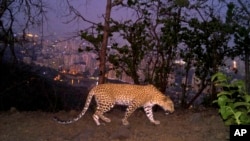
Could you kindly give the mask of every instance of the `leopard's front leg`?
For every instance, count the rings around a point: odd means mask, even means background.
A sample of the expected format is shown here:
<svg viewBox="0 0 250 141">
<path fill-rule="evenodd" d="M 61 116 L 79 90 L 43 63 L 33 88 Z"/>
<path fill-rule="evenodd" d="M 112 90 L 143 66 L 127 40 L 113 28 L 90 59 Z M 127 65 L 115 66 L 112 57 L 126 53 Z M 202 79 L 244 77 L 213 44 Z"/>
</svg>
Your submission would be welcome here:
<svg viewBox="0 0 250 141">
<path fill-rule="evenodd" d="M 123 125 L 129 125 L 129 124 L 128 120 L 127 120 L 130 115 L 137 109 L 136 103 L 132 102 L 131 103 L 128 107 L 127 107 L 125 115 L 123 119 L 122 120 Z"/>
<path fill-rule="evenodd" d="M 156 125 L 160 124 L 160 121 L 156 120 L 154 120 L 152 106 L 144 106 L 144 110 L 149 120 Z"/>
</svg>

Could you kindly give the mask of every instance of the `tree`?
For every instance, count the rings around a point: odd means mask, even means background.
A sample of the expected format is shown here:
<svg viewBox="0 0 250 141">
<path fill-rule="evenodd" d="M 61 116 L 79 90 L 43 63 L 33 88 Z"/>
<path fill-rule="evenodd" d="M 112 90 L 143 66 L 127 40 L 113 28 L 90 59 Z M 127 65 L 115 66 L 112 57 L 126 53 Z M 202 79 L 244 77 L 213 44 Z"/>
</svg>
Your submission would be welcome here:
<svg viewBox="0 0 250 141">
<path fill-rule="evenodd" d="M 121 46 L 117 43 L 115 43 L 112 49 L 114 49 L 119 53 L 110 56 L 110 61 L 117 69 L 120 68 L 128 75 L 131 76 L 135 83 L 139 83 L 139 79 L 138 72 L 143 72 L 140 74 L 145 77 L 144 82 L 142 79 L 140 83 L 150 83 L 156 85 L 161 91 L 165 92 L 167 84 L 167 78 L 169 74 L 173 69 L 173 61 L 175 58 L 178 42 L 178 36 L 179 32 L 181 11 L 181 7 L 175 3 L 171 1 L 163 1 L 159 0 L 147 1 L 136 1 L 130 0 L 125 3 L 122 6 L 127 8 L 133 12 L 137 15 L 131 20 L 126 21 L 122 22 L 114 22 L 115 26 L 112 27 L 117 30 L 115 31 L 120 31 L 120 36 L 124 39 L 130 44 Z"/>
<path fill-rule="evenodd" d="M 103 37 L 102 46 L 100 52 L 100 63 L 99 67 L 100 71 L 98 83 L 101 84 L 105 82 L 106 66 L 106 58 L 108 41 L 109 32 L 110 32 L 109 30 L 110 16 L 112 5 L 111 7 L 112 2 L 111 0 L 107 0 L 106 9 L 106 11 L 104 20 L 103 33 Z"/>
<path fill-rule="evenodd" d="M 250 93 L 250 68 L 249 70 L 250 64 L 250 16 L 250 7 L 249 9 L 250 4 L 249 1 L 239 0 L 235 1 L 233 1 L 227 4 L 228 9 L 227 12 L 227 21 L 233 30 L 234 31 L 230 31 L 234 34 L 234 42 L 235 44 L 232 50 L 231 54 L 232 58 L 236 56 L 240 56 L 240 57 L 245 63 L 245 80 L 247 92 Z"/>
<path fill-rule="evenodd" d="M 43 19 L 41 18 L 45 16 L 46 10 L 45 12 L 46 7 L 45 3 L 41 0 L 24 0 L 26 1 L 21 0 L 15 1 L 17 0 L 2 0 L 0 3 L 0 44 L 2 41 L 3 45 L 3 46 L 0 51 L 0 63 L 1 65 L 2 61 L 6 48 L 9 47 L 13 56 L 14 57 L 13 62 L 17 62 L 17 58 L 15 54 L 14 48 L 15 44 L 17 41 L 14 34 L 19 31 L 19 32 L 22 31 L 24 37 L 20 40 L 25 40 L 26 35 L 26 31 L 33 26 L 41 24 L 42 20 Z M 17 25 L 23 22 L 23 26 Z M 22 19 L 18 18 L 21 16 L 25 17 Z"/>
<path fill-rule="evenodd" d="M 15 1 L 11 1 L 3 0 L 5 1 L 1 1 L 0 6 L 1 6 L 0 15 L 0 25 L 1 29 L 0 31 L 1 37 L 0 35 L 1 41 L 2 43 L 3 41 L 4 46 L 0 53 L 0 65 L 2 62 L 3 56 L 6 49 L 9 45 L 12 54 L 14 58 L 14 62 L 18 61 L 14 51 L 14 35 L 12 27 L 13 26 L 14 18 L 13 12 L 9 9 L 9 6 Z M 7 11 L 10 19 L 10 23 L 8 27 L 6 26 L 4 26 L 4 24 L 2 20 L 4 14 L 7 13 Z"/>
<path fill-rule="evenodd" d="M 160 42 L 158 40 L 157 45 L 156 47 L 158 52 L 157 57 L 159 57 L 158 63 L 155 70 L 155 75 L 154 80 L 156 84 L 156 85 L 160 86 L 160 90 L 164 92 L 165 92 L 166 88 L 168 84 L 168 79 L 167 79 L 169 75 L 173 70 L 174 66 L 174 63 L 173 63 L 176 58 L 178 54 L 176 53 L 178 49 L 178 46 L 180 42 L 180 38 L 179 38 L 181 30 L 181 23 L 182 25 L 181 18 L 182 18 L 181 14 L 182 10 L 182 6 L 174 3 L 170 3 L 169 7 L 161 9 L 163 13 L 168 14 L 169 14 L 168 17 L 163 16 L 161 20 L 163 25 L 161 29 L 161 33 L 159 38 Z"/>
<path fill-rule="evenodd" d="M 187 104 L 185 101 L 186 93 L 186 89 L 187 85 L 185 83 L 183 87 L 182 105 L 189 107 L 202 93 L 205 88 L 209 85 L 211 86 L 211 101 L 215 99 L 216 95 L 215 90 L 213 85 L 210 85 L 210 79 L 212 75 L 216 73 L 219 69 L 219 67 L 224 66 L 224 61 L 225 57 L 229 55 L 230 48 L 228 44 L 231 34 L 227 31 L 229 30 L 227 24 L 223 22 L 219 15 L 216 15 L 213 8 L 209 5 L 204 4 L 206 5 L 202 6 L 208 10 L 204 9 L 201 13 L 198 7 L 195 8 L 199 14 L 200 17 L 192 18 L 186 21 L 188 25 L 182 29 L 182 33 L 181 38 L 185 45 L 186 46 L 180 49 L 180 55 L 183 59 L 187 63 L 185 68 L 186 72 L 186 78 L 188 74 L 191 67 L 195 67 L 195 73 L 194 75 L 200 79 L 200 86 L 198 91 L 192 99 Z"/>
<path fill-rule="evenodd" d="M 146 26 L 143 22 L 137 20 L 134 24 L 131 20 L 127 21 L 123 22 L 125 23 L 118 23 L 111 28 L 114 28 L 119 29 L 120 34 L 121 32 L 121 37 L 129 43 L 121 46 L 119 46 L 118 43 L 114 43 L 111 48 L 113 52 L 110 53 L 108 57 L 110 63 L 113 64 L 114 68 L 112 68 L 118 71 L 120 70 L 122 71 L 118 73 L 124 72 L 133 79 L 135 84 L 140 84 L 139 76 L 138 73 L 141 62 L 144 58 L 148 48 L 147 48 L 150 43 L 146 40 L 147 36 L 145 25 Z"/>
<path fill-rule="evenodd" d="M 106 4 L 106 8 L 104 18 L 104 23 L 99 23 L 91 22 L 93 21 L 87 19 L 83 16 L 82 16 L 80 12 L 71 5 L 69 0 L 67 0 L 67 5 L 68 3 L 70 13 L 73 12 L 74 14 L 75 15 L 73 19 L 79 18 L 88 23 L 92 25 L 91 27 L 84 30 L 81 30 L 80 34 L 81 38 L 82 38 L 88 41 L 93 44 L 94 48 L 88 47 L 84 50 L 91 51 L 93 51 L 97 53 L 98 54 L 99 66 L 99 76 L 98 83 L 100 84 L 105 83 L 106 67 L 107 50 L 108 42 L 110 34 L 110 27 L 111 11 L 112 7 L 122 4 L 122 0 L 118 0 L 111 1 L 113 0 L 107 0 Z M 93 30 L 97 32 L 95 34 L 93 31 Z M 90 34 L 89 30 L 92 30 Z M 82 51 L 82 49 L 79 49 L 79 51 Z"/>
</svg>

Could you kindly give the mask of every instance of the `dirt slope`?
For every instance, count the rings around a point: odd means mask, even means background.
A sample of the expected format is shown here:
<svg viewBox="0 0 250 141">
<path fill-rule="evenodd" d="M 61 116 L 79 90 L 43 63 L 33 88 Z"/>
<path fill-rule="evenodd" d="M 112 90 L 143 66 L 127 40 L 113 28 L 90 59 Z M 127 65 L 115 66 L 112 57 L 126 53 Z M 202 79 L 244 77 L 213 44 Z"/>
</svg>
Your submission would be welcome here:
<svg viewBox="0 0 250 141">
<path fill-rule="evenodd" d="M 225 126 L 215 109 L 207 109 L 196 113 L 194 110 L 176 110 L 176 112 L 167 116 L 160 109 L 154 113 L 155 119 L 160 120 L 161 124 L 156 126 L 151 124 L 142 110 L 138 110 L 129 118 L 130 126 L 123 126 L 121 122 L 124 112 L 121 108 L 116 108 L 105 115 L 112 119 L 111 123 L 102 124 L 101 126 L 96 126 L 92 118 L 93 110 L 88 110 L 85 116 L 75 123 L 68 125 L 60 125 L 51 119 L 55 115 L 65 119 L 78 115 L 79 111 L 64 112 L 64 111 L 55 114 L 43 112 L 19 112 L 15 110 L 0 113 L 0 140 L 3 141 L 117 141 L 121 140 L 128 141 L 150 141 L 154 140 L 163 141 L 224 141 L 229 139 L 229 127 Z"/>
</svg>

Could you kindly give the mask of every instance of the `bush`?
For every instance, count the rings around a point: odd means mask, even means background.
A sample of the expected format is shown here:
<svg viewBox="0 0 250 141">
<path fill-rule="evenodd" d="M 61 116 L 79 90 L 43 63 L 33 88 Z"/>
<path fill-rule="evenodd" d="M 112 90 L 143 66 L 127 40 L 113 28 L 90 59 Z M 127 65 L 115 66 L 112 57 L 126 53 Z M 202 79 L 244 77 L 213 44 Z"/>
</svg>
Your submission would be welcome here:
<svg viewBox="0 0 250 141">
<path fill-rule="evenodd" d="M 213 102 L 213 103 L 217 103 L 219 107 L 219 112 L 226 125 L 233 125 L 231 124 L 243 125 L 250 124 L 250 95 L 246 93 L 245 85 L 244 81 L 240 80 L 232 81 L 229 77 L 224 74 L 220 72 L 219 72 L 212 76 L 212 81 L 213 83 L 214 81 L 216 88 L 221 91 L 216 95 L 218 99 Z"/>
</svg>

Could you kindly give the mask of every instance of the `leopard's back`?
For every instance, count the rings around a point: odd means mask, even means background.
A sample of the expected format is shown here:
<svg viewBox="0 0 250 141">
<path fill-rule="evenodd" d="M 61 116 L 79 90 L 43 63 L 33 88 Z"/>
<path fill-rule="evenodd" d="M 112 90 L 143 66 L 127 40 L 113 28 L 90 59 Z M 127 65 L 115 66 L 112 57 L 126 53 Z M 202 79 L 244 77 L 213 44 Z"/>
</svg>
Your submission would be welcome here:
<svg viewBox="0 0 250 141">
<path fill-rule="evenodd" d="M 128 105 L 131 101 L 136 100 L 149 100 L 152 98 L 153 94 L 154 93 L 149 93 L 147 87 L 151 88 L 150 87 L 150 86 L 137 85 L 125 84 L 112 84 L 108 83 L 106 84 L 101 84 L 92 89 L 91 93 L 93 93 L 98 100 L 100 99 L 104 100 L 109 99 L 113 100 L 116 104 L 124 105 Z"/>
</svg>

